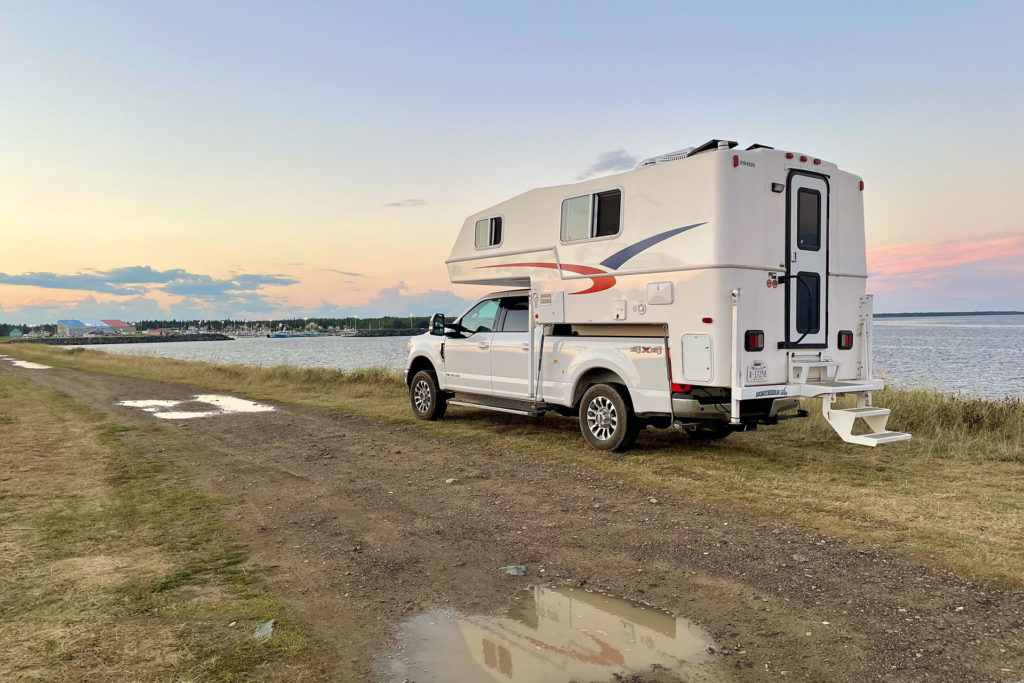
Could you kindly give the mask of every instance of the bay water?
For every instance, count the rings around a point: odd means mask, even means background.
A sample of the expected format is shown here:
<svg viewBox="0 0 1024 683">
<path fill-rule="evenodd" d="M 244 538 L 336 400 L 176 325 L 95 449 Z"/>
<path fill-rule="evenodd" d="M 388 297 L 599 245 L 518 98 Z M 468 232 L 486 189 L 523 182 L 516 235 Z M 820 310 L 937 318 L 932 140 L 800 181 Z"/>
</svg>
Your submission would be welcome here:
<svg viewBox="0 0 1024 683">
<path fill-rule="evenodd" d="M 919 388 L 991 398 L 1024 397 L 1024 315 L 948 316 L 876 319 L 874 326 L 874 373 L 899 388 Z M 404 369 L 408 337 L 312 337 L 278 338 L 256 337 L 217 342 L 177 342 L 96 346 L 87 347 L 114 354 L 163 356 L 177 359 L 264 366 L 287 365 L 303 367 L 328 367 L 346 370 L 375 366 Z"/>
</svg>

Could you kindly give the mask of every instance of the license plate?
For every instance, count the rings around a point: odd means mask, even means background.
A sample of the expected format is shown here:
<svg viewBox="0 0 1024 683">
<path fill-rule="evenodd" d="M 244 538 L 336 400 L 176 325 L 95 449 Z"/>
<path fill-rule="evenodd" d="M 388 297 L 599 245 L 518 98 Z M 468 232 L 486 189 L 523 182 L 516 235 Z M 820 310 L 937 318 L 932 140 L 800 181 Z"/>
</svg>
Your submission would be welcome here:
<svg viewBox="0 0 1024 683">
<path fill-rule="evenodd" d="M 751 365 L 747 367 L 747 382 L 752 383 L 767 382 L 767 367 L 764 365 Z"/>
</svg>

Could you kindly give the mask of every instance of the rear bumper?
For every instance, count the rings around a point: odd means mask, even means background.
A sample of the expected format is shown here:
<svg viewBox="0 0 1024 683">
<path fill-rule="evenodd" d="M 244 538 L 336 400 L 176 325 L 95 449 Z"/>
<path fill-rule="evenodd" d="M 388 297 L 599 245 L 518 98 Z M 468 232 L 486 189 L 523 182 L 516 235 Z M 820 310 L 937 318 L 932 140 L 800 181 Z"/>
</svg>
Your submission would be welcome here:
<svg viewBox="0 0 1024 683">
<path fill-rule="evenodd" d="M 683 420 L 718 420 L 726 422 L 730 421 L 730 402 L 708 403 L 701 404 L 698 400 L 691 398 L 672 398 L 673 418 Z M 763 399 L 758 400 L 751 411 L 743 411 L 744 416 L 753 419 L 775 418 L 779 413 L 797 408 L 799 404 L 798 398 L 782 397 L 767 400 Z"/>
<path fill-rule="evenodd" d="M 843 381 L 829 381 L 787 384 L 746 386 L 739 388 L 739 400 L 744 400 L 775 397 L 786 397 L 801 398 L 814 397 L 829 394 L 856 393 L 879 390 L 884 387 L 884 381 L 879 378 L 869 380 Z"/>
<path fill-rule="evenodd" d="M 752 386 L 741 387 L 732 391 L 739 393 L 740 421 L 757 420 L 774 418 L 785 411 L 797 408 L 800 399 L 833 394 L 858 393 L 876 391 L 883 388 L 885 382 L 880 379 L 857 381 L 832 381 Z M 731 397 L 726 393 L 715 401 L 699 401 L 696 397 L 674 394 L 672 400 L 673 418 L 685 420 L 716 420 L 731 421 Z"/>
</svg>

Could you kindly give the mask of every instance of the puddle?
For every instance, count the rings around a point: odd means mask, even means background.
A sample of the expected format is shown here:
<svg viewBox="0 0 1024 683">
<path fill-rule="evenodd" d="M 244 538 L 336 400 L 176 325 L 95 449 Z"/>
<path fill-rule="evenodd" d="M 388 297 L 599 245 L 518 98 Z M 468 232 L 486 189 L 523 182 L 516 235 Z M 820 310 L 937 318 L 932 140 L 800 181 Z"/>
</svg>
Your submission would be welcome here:
<svg viewBox="0 0 1024 683">
<path fill-rule="evenodd" d="M 175 400 L 163 400 L 157 399 L 120 401 L 118 405 L 142 409 L 162 419 L 186 419 L 245 413 L 253 413 L 275 411 L 274 407 L 235 397 L 224 395 L 197 395 L 189 399 Z"/>
<path fill-rule="evenodd" d="M 46 365 L 32 362 L 28 361 L 16 360 L 7 358 L 13 365 L 24 368 L 29 369 L 51 369 L 51 366 Z"/>
<path fill-rule="evenodd" d="M 423 613 L 401 624 L 398 634 L 398 646 L 382 664 L 384 678 L 392 681 L 438 682 L 515 681 L 533 683 L 568 683 L 572 681 L 612 681 L 616 674 L 650 673 L 655 664 L 689 680 L 713 680 L 702 664 L 712 659 L 706 649 L 714 643 L 701 628 L 684 619 L 621 599 L 577 589 L 535 587 L 500 616 L 465 616 L 445 609 Z"/>
</svg>

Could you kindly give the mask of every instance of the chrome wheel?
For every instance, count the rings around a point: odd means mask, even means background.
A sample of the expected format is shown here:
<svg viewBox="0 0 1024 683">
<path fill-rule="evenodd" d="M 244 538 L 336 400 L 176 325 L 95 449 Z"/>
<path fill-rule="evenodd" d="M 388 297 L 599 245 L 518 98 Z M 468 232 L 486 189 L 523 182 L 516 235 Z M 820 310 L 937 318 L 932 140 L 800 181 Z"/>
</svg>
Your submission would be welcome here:
<svg viewBox="0 0 1024 683">
<path fill-rule="evenodd" d="M 618 423 L 618 415 L 615 407 L 611 400 L 604 396 L 597 396 L 588 404 L 586 417 L 588 427 L 595 438 L 604 441 L 609 439 L 615 431 Z"/>
<path fill-rule="evenodd" d="M 431 388 L 426 380 L 420 379 L 415 385 L 413 391 L 414 408 L 421 414 L 425 413 L 429 410 L 431 402 Z"/>
</svg>

